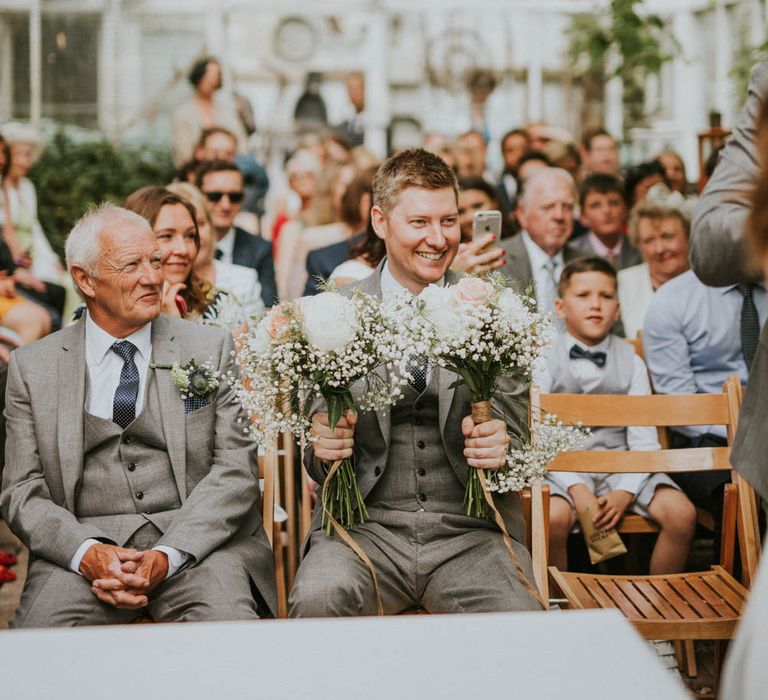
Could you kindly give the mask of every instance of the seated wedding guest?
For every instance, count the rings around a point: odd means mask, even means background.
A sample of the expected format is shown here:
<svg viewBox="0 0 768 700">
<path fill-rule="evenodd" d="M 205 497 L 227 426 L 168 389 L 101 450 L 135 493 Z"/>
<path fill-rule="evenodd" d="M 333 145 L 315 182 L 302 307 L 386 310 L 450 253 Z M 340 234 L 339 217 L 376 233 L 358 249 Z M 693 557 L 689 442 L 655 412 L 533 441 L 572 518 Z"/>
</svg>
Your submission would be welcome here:
<svg viewBox="0 0 768 700">
<path fill-rule="evenodd" d="M 587 229 L 587 234 L 572 242 L 573 247 L 585 255 L 594 255 L 607 259 L 618 271 L 638 264 L 642 261 L 640 253 L 630 243 L 626 238 L 625 232 L 627 213 L 623 182 L 616 176 L 605 174 L 595 174 L 587 177 L 581 185 L 579 194 L 580 212 L 580 221 Z"/>
<path fill-rule="evenodd" d="M 655 185 L 645 199 L 635 206 L 631 212 L 627 237 L 641 254 L 644 263 L 620 270 L 618 274 L 619 286 L 618 292 L 621 311 L 621 318 L 626 338 L 633 340 L 642 329 L 646 314 L 656 290 L 665 283 L 688 269 L 688 244 L 690 224 L 688 210 L 680 193 L 672 193 L 662 185 Z"/>
<path fill-rule="evenodd" d="M 569 263 L 561 274 L 555 308 L 558 316 L 565 324 L 565 331 L 555 335 L 533 380 L 543 393 L 649 395 L 651 391 L 645 364 L 630 344 L 610 334 L 611 326 L 618 320 L 617 273 L 609 262 L 599 257 L 585 257 Z M 650 574 L 683 572 L 696 526 L 696 512 L 693 505 L 666 474 L 629 473 L 625 474 L 606 474 L 550 472 L 547 479 L 551 489 L 550 516 L 550 562 L 562 570 L 567 569 L 567 539 L 576 522 L 576 514 L 590 508 L 596 526 L 607 530 L 615 527 L 626 512 L 636 513 L 657 523 L 661 529 L 650 560 Z M 655 427 L 592 428 L 584 449 L 637 450 L 660 450 Z"/>
<path fill-rule="evenodd" d="M 567 242 L 572 230 L 575 201 L 575 184 L 571 175 L 566 170 L 551 168 L 536 170 L 525 182 L 516 213 L 517 218 L 523 230 L 517 235 L 501 242 L 501 246 L 506 252 L 506 264 L 499 270 L 511 279 L 519 291 L 524 291 L 532 286 L 538 309 L 544 312 L 553 312 L 557 291 L 557 284 L 565 264 L 580 256 Z"/>
<path fill-rule="evenodd" d="M 3 201 L 0 210 L 3 238 L 12 255 L 14 266 L 13 274 L 20 294 L 45 307 L 51 318 L 51 326 L 55 329 L 60 326 L 66 303 L 68 279 L 59 259 L 47 238 L 38 219 L 37 196 L 35 186 L 27 176 L 32 166 L 42 153 L 43 147 L 41 135 L 35 127 L 27 124 L 12 122 L 4 125 L 0 131 L 9 147 L 9 164 L 7 172 L 3 179 Z"/>
<path fill-rule="evenodd" d="M 597 127 L 584 132 L 582 139 L 582 155 L 584 174 L 586 176 L 599 173 L 617 176 L 620 174 L 619 151 L 618 143 L 610 133 L 602 127 Z"/>
<path fill-rule="evenodd" d="M 266 171 L 262 165 L 256 161 L 252 155 L 244 153 L 237 154 L 237 137 L 232 131 L 220 126 L 213 126 L 203 130 L 195 152 L 195 161 L 198 167 L 201 162 L 221 160 L 236 164 L 243 173 L 245 196 L 243 206 L 244 211 L 263 215 L 263 201 L 269 187 L 269 179 Z M 177 179 L 194 183 L 194 175 L 191 179 L 184 177 L 177 177 Z"/>
<path fill-rule="evenodd" d="M 372 181 L 378 166 L 372 166 L 361 172 L 356 172 L 350 168 L 352 177 L 348 184 L 340 187 L 339 209 L 339 221 L 321 226 L 286 228 L 281 238 L 280 255 L 276 265 L 276 279 L 281 300 L 288 300 L 300 297 L 307 283 L 307 257 L 310 252 L 339 242 L 347 242 L 351 237 L 367 228 L 371 205 Z"/>
<path fill-rule="evenodd" d="M 88 309 L 83 319 L 47 338 L 11 354 L 6 404 L 7 450 L 0 499 L 0 512 L 13 532 L 31 550 L 31 562 L 13 627 L 65 626 L 126 623 L 148 611 L 157 622 L 247 619 L 273 614 L 276 608 L 272 556 L 257 506 L 259 492 L 255 443 L 240 430 L 241 413 L 230 384 L 215 378 L 236 369 L 232 362 L 233 338 L 221 329 L 207 328 L 163 315 L 163 259 L 157 239 L 144 217 L 106 203 L 78 220 L 66 242 L 67 265 Z M 169 367 L 176 362 L 188 373 L 191 361 L 214 363 L 199 394 L 185 399 Z M 51 381 L 50 367 L 68 381 Z"/>
<path fill-rule="evenodd" d="M 247 319 L 261 315 L 265 309 L 261 295 L 261 288 L 256 271 L 252 268 L 236 265 L 215 259 L 214 254 L 215 237 L 206 198 L 195 186 L 188 183 L 170 183 L 166 189 L 191 203 L 195 210 L 200 243 L 198 254 L 194 260 L 193 269 L 194 273 L 209 283 L 212 287 L 228 293 L 238 301 Z M 222 284 L 216 280 L 226 280 L 226 287 Z"/>
<path fill-rule="evenodd" d="M 236 335 L 247 325 L 245 315 L 239 301 L 231 294 L 211 284 L 193 271 L 193 265 L 201 246 L 195 208 L 188 200 L 163 188 L 149 186 L 136 191 L 127 198 L 124 205 L 127 210 L 137 213 L 148 221 L 156 237 L 162 257 L 163 285 L 163 313 L 208 325 L 221 326 Z"/>
<path fill-rule="evenodd" d="M 307 279 L 303 295 L 308 296 L 319 293 L 323 282 L 329 280 L 334 271 L 345 262 L 350 261 L 351 257 L 357 246 L 366 240 L 367 233 L 358 233 L 348 240 L 337 243 L 309 252 L 307 256 L 306 269 Z M 354 252 L 357 258 L 358 252 Z"/>
<path fill-rule="evenodd" d="M 768 295 L 762 283 L 709 287 L 702 283 L 691 269 L 664 283 L 655 293 L 645 318 L 643 329 L 644 353 L 656 392 L 666 394 L 699 393 L 721 393 L 724 381 L 735 373 L 745 385 L 757 350 L 760 331 L 768 315 Z M 726 472 L 677 473 L 672 476 L 696 505 L 714 514 L 716 522 L 721 522 L 723 486 L 732 479 Z M 672 447 L 726 446 L 725 426 L 692 426 L 672 430 Z"/>
<path fill-rule="evenodd" d="M 543 150 L 552 166 L 564 169 L 570 173 L 576 182 L 579 182 L 582 169 L 582 161 L 580 152 L 577 146 L 571 141 L 552 140 L 548 143 Z"/>
<path fill-rule="evenodd" d="M 350 248 L 350 258 L 337 266 L 330 274 L 329 280 L 334 282 L 337 286 L 344 286 L 363 280 L 371 275 L 384 257 L 386 253 L 383 243 L 370 224 L 364 236 L 360 241 Z"/>
<path fill-rule="evenodd" d="M 518 196 L 523 187 L 525 182 L 535 171 L 546 168 L 551 167 L 549 160 L 545 154 L 541 151 L 529 150 L 520 159 L 517 166 L 516 177 L 518 184 Z M 516 199 L 516 205 L 518 204 Z"/>
<path fill-rule="evenodd" d="M 626 199 L 630 207 L 632 207 L 645 198 L 649 191 L 653 186 L 662 184 L 668 186 L 665 177 L 664 169 L 659 161 L 653 160 L 631 167 L 626 171 L 625 180 L 625 191 Z"/>
<path fill-rule="evenodd" d="M 262 300 L 267 309 L 277 302 L 277 292 L 271 244 L 259 236 L 254 235 L 234 225 L 235 219 L 241 208 L 244 196 L 243 187 L 243 175 L 237 167 L 224 161 L 215 161 L 203 164 L 197 174 L 197 186 L 202 191 L 209 203 L 210 214 L 218 241 L 216 245 L 215 257 L 226 262 L 251 268 L 256 271 L 261 287 Z M 226 279 L 219 282 L 226 288 Z"/>
<path fill-rule="evenodd" d="M 384 415 L 368 412 L 342 418 L 334 432 L 328 428 L 328 416 L 320 406 L 312 416 L 313 439 L 305 457 L 310 476 L 322 484 L 330 461 L 354 455 L 358 481 L 368 509 L 368 521 L 347 531 L 374 564 L 384 612 L 392 614 L 417 605 L 432 613 L 526 610 L 540 608 L 531 592 L 532 574 L 529 555 L 522 543 L 524 535 L 519 497 L 512 493 L 497 497 L 498 508 L 506 513 L 507 528 L 528 582 L 522 580 L 503 542 L 502 534 L 491 520 L 467 517 L 463 503 L 467 467 L 499 468 L 504 459 L 511 432 L 518 440 L 526 419 L 519 412 L 510 417 L 512 426 L 497 418 L 475 426 L 470 417 L 470 395 L 465 386 L 449 390 L 452 379 L 438 366 L 420 374 L 405 390 L 405 396 Z M 404 291 L 416 294 L 430 284 L 452 283 L 456 278 L 448 269 L 460 242 L 455 173 L 436 155 L 422 149 L 405 149 L 386 160 L 374 179 L 372 226 L 386 247 L 386 257 L 366 280 L 352 288 L 387 299 Z M 376 613 L 376 601 L 371 574 L 352 549 L 337 536 L 327 537 L 320 528 L 321 510 L 318 504 L 289 601 L 292 617 L 371 615 Z M 505 379 L 506 391 L 513 389 Z"/>
</svg>

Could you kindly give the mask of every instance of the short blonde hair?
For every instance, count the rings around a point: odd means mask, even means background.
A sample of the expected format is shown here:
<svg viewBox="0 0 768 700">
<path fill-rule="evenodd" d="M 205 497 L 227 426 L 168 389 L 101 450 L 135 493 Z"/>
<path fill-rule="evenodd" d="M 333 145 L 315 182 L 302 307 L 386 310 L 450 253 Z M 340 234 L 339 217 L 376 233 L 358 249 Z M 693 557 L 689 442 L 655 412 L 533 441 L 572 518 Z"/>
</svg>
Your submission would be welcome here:
<svg viewBox="0 0 768 700">
<path fill-rule="evenodd" d="M 655 221 L 670 218 L 677 218 L 681 221 L 686 238 L 690 238 L 690 215 L 683 196 L 676 192 L 671 192 L 666 186 L 656 185 L 650 190 L 648 195 L 634 206 L 630 214 L 627 235 L 629 242 L 636 248 L 639 242 L 639 224 L 642 219 L 649 219 Z"/>
<path fill-rule="evenodd" d="M 419 187 L 430 190 L 449 188 L 453 190 L 458 205 L 458 184 L 455 172 L 437 155 L 422 148 L 408 148 L 395 153 L 382 164 L 373 179 L 373 205 L 380 207 L 385 214 L 389 214 L 396 205 L 397 198 L 407 187 Z"/>
</svg>

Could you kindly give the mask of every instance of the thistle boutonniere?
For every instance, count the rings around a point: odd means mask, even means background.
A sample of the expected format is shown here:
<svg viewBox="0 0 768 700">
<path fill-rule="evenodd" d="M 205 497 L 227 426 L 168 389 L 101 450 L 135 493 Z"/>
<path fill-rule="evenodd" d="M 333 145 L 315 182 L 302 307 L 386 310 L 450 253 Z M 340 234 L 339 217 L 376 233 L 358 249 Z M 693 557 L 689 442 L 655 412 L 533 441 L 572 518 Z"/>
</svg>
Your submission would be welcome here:
<svg viewBox="0 0 768 700">
<path fill-rule="evenodd" d="M 218 388 L 219 384 L 214 365 L 210 360 L 198 365 L 196 360 L 192 359 L 182 365 L 175 363 L 171 365 L 164 365 L 151 363 L 150 367 L 154 369 L 170 369 L 173 382 L 179 389 L 183 400 L 194 398 L 205 399 Z"/>
</svg>

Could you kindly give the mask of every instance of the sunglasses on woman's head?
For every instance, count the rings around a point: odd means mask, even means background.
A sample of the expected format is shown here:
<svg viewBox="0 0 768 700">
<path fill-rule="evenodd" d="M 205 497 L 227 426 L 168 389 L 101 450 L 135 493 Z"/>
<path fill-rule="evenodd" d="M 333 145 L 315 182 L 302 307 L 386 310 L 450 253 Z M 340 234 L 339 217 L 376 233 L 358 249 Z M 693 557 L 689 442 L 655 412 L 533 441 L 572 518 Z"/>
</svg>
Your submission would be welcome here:
<svg viewBox="0 0 768 700">
<path fill-rule="evenodd" d="M 232 204 L 236 204 L 242 202 L 244 198 L 244 192 L 242 191 L 227 192 L 217 191 L 210 191 L 204 193 L 207 199 L 212 202 L 217 203 L 225 196 L 227 196 Z"/>
</svg>

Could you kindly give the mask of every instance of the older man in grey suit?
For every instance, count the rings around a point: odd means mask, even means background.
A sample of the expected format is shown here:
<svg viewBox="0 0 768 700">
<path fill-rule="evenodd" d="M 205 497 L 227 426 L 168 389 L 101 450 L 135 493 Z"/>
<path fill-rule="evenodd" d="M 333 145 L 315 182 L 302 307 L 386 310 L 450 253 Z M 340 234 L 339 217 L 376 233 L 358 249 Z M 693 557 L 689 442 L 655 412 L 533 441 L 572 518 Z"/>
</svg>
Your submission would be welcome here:
<svg viewBox="0 0 768 700">
<path fill-rule="evenodd" d="M 175 287 L 164 295 L 160 251 L 149 224 L 137 214 L 105 204 L 76 223 L 66 243 L 67 264 L 88 309 L 83 320 L 35 344 L 14 352 L 10 362 L 6 411 L 8 438 L 0 508 L 11 529 L 31 550 L 31 564 L 14 626 L 25 627 L 121 623 L 136 618 L 147 607 L 154 620 L 169 621 L 255 618 L 275 609 L 272 559 L 258 510 L 259 487 L 254 446 L 238 427 L 239 410 L 230 386 L 214 379 L 230 368 L 232 343 L 229 333 L 160 315 L 163 304 L 174 303 Z M 210 369 L 197 374 L 195 393 L 180 391 L 173 365 L 189 368 L 193 358 L 198 366 L 211 361 Z"/>
<path fill-rule="evenodd" d="M 745 237 L 746 220 L 751 207 L 750 202 L 760 168 L 755 141 L 757 118 L 768 94 L 768 61 L 754 66 L 751 75 L 747 99 L 743 111 L 735 125 L 733 136 L 722 151 L 719 162 L 694 211 L 690 247 L 692 268 L 701 281 L 708 285 L 720 287 L 737 284 L 747 291 L 751 285 L 764 282 L 758 261 L 749 252 Z M 768 499 L 768 446 L 765 439 L 765 427 L 768 421 L 768 324 L 761 336 L 751 368 L 733 451 L 731 457 L 734 466 L 751 483 L 764 499 Z M 742 327 L 748 320 L 749 308 L 743 308 Z"/>
<path fill-rule="evenodd" d="M 370 520 L 349 530 L 375 567 L 385 613 L 396 613 L 417 605 L 431 612 L 469 612 L 535 609 L 539 607 L 521 579 L 504 544 L 501 532 L 492 521 L 468 517 L 462 503 L 468 467 L 494 469 L 502 465 L 510 439 L 507 423 L 499 417 L 476 425 L 472 420 L 467 387 L 451 388 L 455 375 L 437 367 L 418 370 L 405 395 L 389 412 L 345 416 L 333 432 L 328 427 L 328 415 L 320 410 L 311 418 L 316 439 L 307 455 L 307 465 L 315 480 L 323 482 L 328 462 L 353 455 L 361 492 L 366 500 Z M 455 279 L 448 271 L 460 240 L 456 176 L 437 156 L 421 149 L 408 149 L 393 156 L 381 167 L 374 181 L 373 227 L 386 244 L 387 256 L 373 275 L 358 285 L 362 291 L 388 298 L 405 290 L 415 295 L 428 285 L 450 283 Z M 371 574 L 358 556 L 338 536 L 328 537 L 320 530 L 320 512 L 317 508 L 290 602 L 292 616 L 338 616 L 375 614 L 377 608 Z M 497 500 L 528 581 L 533 581 L 529 554 L 523 546 L 523 527 L 518 494 L 506 494 Z M 525 409 L 508 418 L 514 440 L 520 437 Z"/>
<path fill-rule="evenodd" d="M 512 280 L 520 291 L 533 287 L 538 308 L 543 311 L 554 312 L 554 303 L 557 296 L 557 284 L 565 264 L 585 255 L 565 245 L 573 229 L 576 190 L 574 180 L 567 171 L 557 168 L 544 168 L 536 171 L 525 181 L 523 191 L 518 200 L 516 215 L 523 229 L 520 233 L 501 242 L 501 247 L 505 249 L 507 262 L 500 270 Z"/>
</svg>

